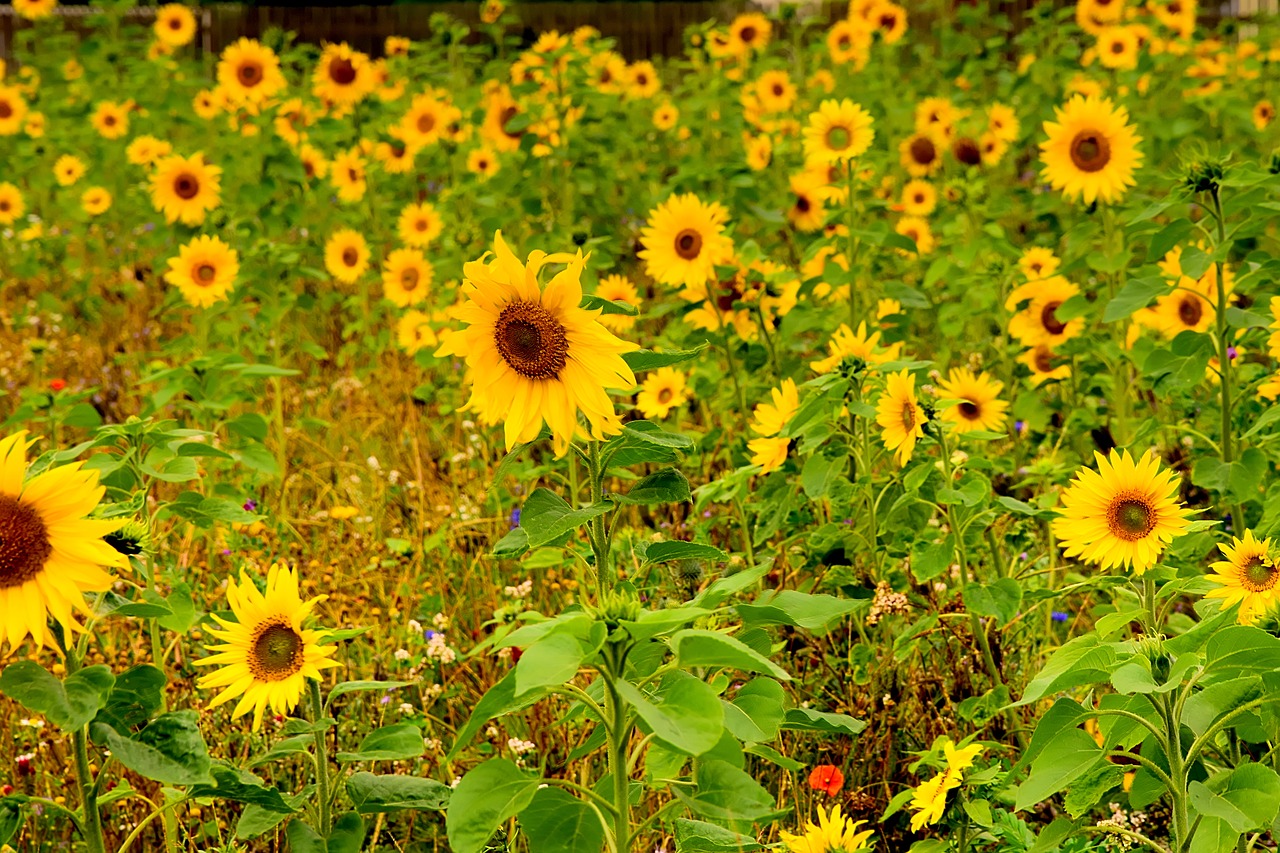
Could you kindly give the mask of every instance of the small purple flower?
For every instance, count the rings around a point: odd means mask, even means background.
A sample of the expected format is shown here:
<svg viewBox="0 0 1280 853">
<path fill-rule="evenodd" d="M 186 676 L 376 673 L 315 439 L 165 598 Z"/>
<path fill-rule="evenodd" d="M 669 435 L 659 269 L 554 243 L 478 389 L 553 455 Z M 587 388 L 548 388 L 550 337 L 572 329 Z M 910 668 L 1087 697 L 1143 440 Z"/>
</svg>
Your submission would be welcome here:
<svg viewBox="0 0 1280 853">
<path fill-rule="evenodd" d="M 1026 423 L 1022 420 L 1016 420 L 1014 426 L 1016 432 L 1020 434 L 1026 431 Z"/>
<path fill-rule="evenodd" d="M 1054 622 L 1062 623 L 1068 621 L 1068 614 L 1060 611 L 1052 611 L 1051 617 Z"/>
<path fill-rule="evenodd" d="M 510 528 L 513 529 L 519 526 L 521 518 L 521 508 L 516 508 L 511 511 L 509 522 Z"/>
<path fill-rule="evenodd" d="M 228 556 L 232 553 L 231 549 L 225 548 L 221 550 L 221 554 L 224 556 Z"/>
<path fill-rule="evenodd" d="M 1228 346 L 1227 351 L 1228 356 L 1229 360 L 1233 360 L 1237 357 L 1238 351 L 1236 347 L 1232 346 Z"/>
<path fill-rule="evenodd" d="M 431 629 L 426 629 L 424 632 L 425 639 L 429 640 L 437 636 L 437 632 Z"/>
<path fill-rule="evenodd" d="M 254 499 L 251 498 L 246 500 L 243 506 L 244 511 L 249 512 L 255 512 L 258 507 L 258 502 Z"/>
</svg>

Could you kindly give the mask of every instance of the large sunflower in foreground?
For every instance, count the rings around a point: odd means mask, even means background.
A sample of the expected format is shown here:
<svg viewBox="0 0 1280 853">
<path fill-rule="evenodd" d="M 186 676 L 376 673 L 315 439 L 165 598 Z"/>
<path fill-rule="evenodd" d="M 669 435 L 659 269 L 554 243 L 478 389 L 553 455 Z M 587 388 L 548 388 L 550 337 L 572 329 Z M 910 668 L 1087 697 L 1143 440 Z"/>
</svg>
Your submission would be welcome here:
<svg viewBox="0 0 1280 853">
<path fill-rule="evenodd" d="M 1224 608 L 1239 603 L 1238 621 L 1242 624 L 1251 624 L 1274 602 L 1280 599 L 1280 567 L 1271 554 L 1272 543 L 1269 538 L 1257 540 L 1251 530 L 1246 530 L 1243 539 L 1234 538 L 1231 545 L 1218 545 L 1226 559 L 1212 564 L 1213 573 L 1208 579 L 1218 584 L 1218 588 L 1206 593 L 1206 598 L 1221 598 Z"/>
<path fill-rule="evenodd" d="M 188 157 L 175 155 L 164 158 L 157 165 L 151 176 L 151 192 L 153 204 L 158 211 L 162 212 L 169 223 L 181 220 L 184 224 L 192 226 L 203 224 L 208 212 L 220 204 L 220 168 L 206 162 L 200 152 Z"/>
<path fill-rule="evenodd" d="M 169 268 L 164 277 L 168 283 L 178 288 L 184 298 L 190 305 L 200 308 L 207 307 L 225 299 L 233 288 L 239 268 L 237 252 L 217 237 L 205 235 L 196 238 L 180 248 L 178 256 L 168 261 Z"/>
<path fill-rule="evenodd" d="M 637 384 L 632 370 L 620 356 L 639 347 L 618 338 L 598 322 L 599 311 L 581 309 L 582 291 L 580 280 L 586 260 L 580 255 L 532 253 L 523 265 L 498 233 L 495 237 L 494 254 L 465 265 L 462 293 L 466 300 L 454 313 L 468 327 L 447 337 L 436 356 L 463 356 L 471 372 L 472 390 L 467 408 L 477 411 L 483 421 L 492 425 L 504 420 L 506 448 L 536 439 L 544 421 L 550 429 L 557 456 L 566 454 L 574 437 L 585 433 L 598 440 L 623 428 L 605 389 L 628 389 Z M 537 279 L 542 267 L 552 263 L 568 264 L 543 287 Z M 580 426 L 578 412 L 586 416 L 587 428 Z"/>
<path fill-rule="evenodd" d="M 886 390 L 877 403 L 877 424 L 882 427 L 882 439 L 887 449 L 895 452 L 895 458 L 900 468 L 910 461 L 917 440 L 922 437 L 926 416 L 917 399 L 914 387 L 915 379 L 908 371 L 902 370 L 887 377 Z"/>
<path fill-rule="evenodd" d="M 807 822 L 803 833 L 795 835 L 782 830 L 780 837 L 790 853 L 855 853 L 872 850 L 872 830 L 858 830 L 866 821 L 852 821 L 842 814 L 840 804 L 835 804 L 827 814 L 820 805 L 817 810 L 818 823 Z"/>
<path fill-rule="evenodd" d="M 242 38 L 225 48 L 221 55 L 217 68 L 217 76 L 219 88 L 231 103 L 258 105 L 282 92 L 288 85 L 280 68 L 279 59 L 272 49 L 255 40 Z"/>
<path fill-rule="evenodd" d="M 1057 121 L 1046 121 L 1043 127 L 1049 139 L 1040 144 L 1044 180 L 1070 198 L 1082 198 L 1087 205 L 1099 200 L 1109 203 L 1116 201 L 1135 183 L 1133 174 L 1143 157 L 1137 146 L 1140 139 L 1128 123 L 1128 112 L 1122 107 L 1114 106 L 1110 100 L 1096 96 L 1084 97 L 1076 94 L 1064 107 L 1056 109 Z"/>
<path fill-rule="evenodd" d="M 664 285 L 693 286 L 703 284 L 714 275 L 714 266 L 729 262 L 733 249 L 732 240 L 722 232 L 729 213 L 717 202 L 705 203 L 692 194 L 674 195 L 651 212 L 646 225 L 641 232 L 642 249 L 638 254 L 644 261 L 647 274 Z"/>
<path fill-rule="evenodd" d="M 243 570 L 238 585 L 233 578 L 228 580 L 227 599 L 236 618 L 234 622 L 212 615 L 224 629 L 209 628 L 209 633 L 222 642 L 206 647 L 215 654 L 193 662 L 197 665 L 220 667 L 198 679 L 200 689 L 222 689 L 207 706 L 213 708 L 240 697 L 232 713 L 233 720 L 253 711 L 253 729 L 259 730 L 267 706 L 278 714 L 287 714 L 298 705 L 307 679 L 320 680 L 322 669 L 340 665 L 331 659 L 337 645 L 320 645 L 329 632 L 302 627 L 312 610 L 326 596 L 319 596 L 305 602 L 300 598 L 296 571 L 275 563 L 269 570 L 265 592 L 260 592 Z"/>
<path fill-rule="evenodd" d="M 1112 450 L 1108 458 L 1096 453 L 1098 472 L 1083 468 L 1062 495 L 1061 516 L 1052 522 L 1052 529 L 1067 555 L 1108 568 L 1124 564 L 1140 574 L 1155 564 L 1160 554 L 1173 538 L 1186 532 L 1188 521 L 1176 499 L 1179 483 L 1175 473 L 1161 470 L 1157 456 L 1150 452 L 1135 462 L 1128 453 Z"/>
<path fill-rule="evenodd" d="M 804 148 L 807 159 L 811 162 L 826 163 L 838 163 L 860 156 L 869 148 L 875 136 L 872 117 L 866 110 L 848 98 L 840 101 L 829 99 L 822 102 L 816 112 L 810 114 L 808 126 L 804 130 Z"/>
<path fill-rule="evenodd" d="M 992 379 L 985 373 L 976 373 L 966 368 L 955 368 L 950 371 L 946 380 L 938 381 L 937 388 L 941 398 L 959 401 L 941 411 L 940 418 L 954 424 L 954 431 L 961 434 L 977 430 L 1000 431 L 1004 425 L 1009 404 L 997 398 L 1004 384 Z"/>
<path fill-rule="evenodd" d="M 90 612 L 83 594 L 107 591 L 115 581 L 102 567 L 125 565 L 125 558 L 100 538 L 120 527 L 118 522 L 86 518 L 96 508 L 105 491 L 99 484 L 97 472 L 83 470 L 80 463 L 50 468 L 27 481 L 25 454 L 30 445 L 24 431 L 0 440 L 0 640 L 7 639 L 12 650 L 29 635 L 38 644 L 51 644 L 53 639 L 46 626 L 50 615 L 67 631 L 83 630 L 73 611 Z"/>
</svg>

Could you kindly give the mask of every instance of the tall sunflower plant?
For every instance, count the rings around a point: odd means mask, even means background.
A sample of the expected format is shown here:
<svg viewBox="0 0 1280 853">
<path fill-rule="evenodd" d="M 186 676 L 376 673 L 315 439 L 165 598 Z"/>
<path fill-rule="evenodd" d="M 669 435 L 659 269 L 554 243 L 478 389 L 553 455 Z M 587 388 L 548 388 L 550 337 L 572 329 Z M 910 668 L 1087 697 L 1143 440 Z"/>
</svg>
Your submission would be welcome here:
<svg viewBox="0 0 1280 853">
<path fill-rule="evenodd" d="M 731 556 L 712 543 L 689 541 L 619 542 L 613 532 L 627 514 L 692 502 L 691 488 L 678 465 L 696 443 L 649 420 L 620 421 L 606 392 L 634 388 L 637 374 L 695 359 L 702 350 L 653 352 L 619 339 L 598 322 L 602 313 L 626 313 L 628 307 L 582 296 L 579 278 L 587 259 L 581 255 L 532 253 L 522 263 L 498 234 L 493 253 L 466 266 L 462 304 L 454 314 L 466 325 L 446 338 L 441 351 L 465 358 L 473 387 L 469 406 L 487 423 L 504 425 L 510 461 L 546 439 L 571 470 L 565 482 L 578 484 L 573 467 L 585 467 L 585 482 L 564 492 L 538 486 L 524 501 L 517 526 L 493 547 L 494 558 L 515 561 L 539 549 L 562 549 L 574 557 L 592 594 L 555 615 L 528 611 L 494 621 L 492 634 L 470 654 L 517 651 L 515 666 L 480 699 L 447 756 L 455 761 L 490 721 L 545 702 L 592 728 L 579 756 L 590 761 L 590 773 L 578 781 L 528 770 L 505 758 L 492 758 L 466 771 L 451 796 L 446 819 L 450 846 L 461 853 L 479 853 L 499 829 L 514 817 L 530 850 L 630 851 L 647 832 L 662 828 L 680 838 L 754 847 L 750 824 L 780 818 L 773 797 L 741 768 L 744 753 L 799 770 L 770 745 L 785 729 L 855 737 L 864 724 L 851 716 L 793 705 L 785 688 L 791 677 L 773 658 L 772 625 L 825 633 L 850 612 L 850 604 L 830 596 L 760 589 L 770 562 L 739 566 L 690 596 L 672 596 L 666 606 L 648 606 L 618 568 L 622 561 L 644 567 L 726 567 Z M 633 804 L 653 800 L 640 816 Z M 560 267 L 543 285 L 544 269 Z"/>
</svg>

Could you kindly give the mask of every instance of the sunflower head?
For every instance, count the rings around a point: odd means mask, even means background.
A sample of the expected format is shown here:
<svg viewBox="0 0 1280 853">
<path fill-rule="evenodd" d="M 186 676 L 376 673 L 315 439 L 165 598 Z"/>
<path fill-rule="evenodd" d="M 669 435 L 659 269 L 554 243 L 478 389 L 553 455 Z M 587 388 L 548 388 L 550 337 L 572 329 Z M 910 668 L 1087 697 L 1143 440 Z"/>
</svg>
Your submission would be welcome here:
<svg viewBox="0 0 1280 853">
<path fill-rule="evenodd" d="M 1280 568 L 1273 554 L 1273 543 L 1269 538 L 1257 540 L 1251 530 L 1246 530 L 1243 538 L 1234 538 L 1230 545 L 1223 544 L 1219 547 L 1225 559 L 1212 564 L 1210 580 L 1218 584 L 1217 588 L 1207 593 L 1205 597 L 1221 599 L 1224 607 L 1239 603 L 1238 621 L 1242 624 L 1252 624 L 1280 598 Z"/>
<path fill-rule="evenodd" d="M 1124 108 L 1114 106 L 1110 100 L 1092 95 L 1088 97 L 1076 95 L 1065 106 L 1056 110 L 1056 121 L 1046 121 L 1044 127 L 1047 137 L 1040 145 L 1044 179 L 1068 197 L 1081 197 L 1087 205 L 1099 200 L 1109 203 L 1117 201 L 1134 182 L 1133 173 L 1141 163 L 1142 155 L 1136 146 L 1140 140 L 1128 120 L 1128 113 Z"/>
</svg>

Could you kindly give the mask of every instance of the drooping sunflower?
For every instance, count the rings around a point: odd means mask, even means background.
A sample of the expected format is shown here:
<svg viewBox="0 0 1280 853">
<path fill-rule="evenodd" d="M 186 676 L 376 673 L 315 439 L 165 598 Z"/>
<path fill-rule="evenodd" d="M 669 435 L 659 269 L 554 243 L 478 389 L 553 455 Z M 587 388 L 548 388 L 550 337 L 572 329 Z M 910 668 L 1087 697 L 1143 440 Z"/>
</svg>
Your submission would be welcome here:
<svg viewBox="0 0 1280 853">
<path fill-rule="evenodd" d="M 748 136 L 745 141 L 746 161 L 749 168 L 754 171 L 761 171 L 768 167 L 772 159 L 773 145 L 771 137 L 767 133 L 754 136 Z"/>
<path fill-rule="evenodd" d="M 242 38 L 223 49 L 217 68 L 217 78 L 220 90 L 231 104 L 259 105 L 283 92 L 288 85 L 280 68 L 279 58 L 272 49 L 253 39 Z"/>
<path fill-rule="evenodd" d="M 751 427 L 752 431 L 763 436 L 778 435 L 799 409 L 799 400 L 798 389 L 794 380 L 787 378 L 780 385 L 770 391 L 770 402 L 758 403 L 754 409 Z"/>
<path fill-rule="evenodd" d="M 396 326 L 397 342 L 408 354 L 412 355 L 429 347 L 436 347 L 439 343 L 438 337 L 432 325 L 432 315 L 419 310 L 409 310 L 401 317 Z"/>
<path fill-rule="evenodd" d="M 941 419 L 954 424 L 954 431 L 960 434 L 977 430 L 998 431 L 1004 427 L 1008 402 L 997 399 L 1004 383 L 994 380 L 985 373 L 976 373 L 966 368 L 953 368 L 946 379 L 938 382 L 939 397 L 957 401 L 940 412 Z"/>
<path fill-rule="evenodd" d="M 408 204 L 402 211 L 398 220 L 398 233 L 401 241 L 411 246 L 424 247 L 429 246 L 442 232 L 444 223 L 442 218 L 431 203 L 426 202 Z"/>
<path fill-rule="evenodd" d="M 738 15 L 730 25 L 728 34 L 732 52 L 742 55 L 752 51 L 760 51 L 769 43 L 772 33 L 772 25 L 768 18 L 757 12 L 749 12 Z"/>
<path fill-rule="evenodd" d="M 191 10 L 179 3 L 168 3 L 157 10 L 153 30 L 157 39 L 172 48 L 185 46 L 193 40 L 196 32 L 196 19 Z"/>
<path fill-rule="evenodd" d="M 1061 191 L 1069 198 L 1082 198 L 1087 205 L 1099 200 L 1107 203 L 1116 202 L 1135 182 L 1133 175 L 1143 156 L 1136 145 L 1141 141 L 1128 121 L 1128 112 L 1122 107 L 1114 106 L 1109 99 L 1094 96 L 1086 97 L 1076 95 L 1063 107 L 1055 109 L 1057 121 L 1046 121 L 1043 127 L 1048 139 L 1040 144 L 1043 177 L 1053 188 Z"/>
<path fill-rule="evenodd" d="M 880 345 L 881 332 L 877 331 L 868 334 L 865 322 L 860 323 L 855 333 L 847 324 L 842 324 L 832 336 L 827 346 L 828 354 L 826 358 L 810 363 L 810 368 L 819 373 L 826 373 L 835 369 L 847 358 L 858 358 L 868 365 L 881 364 L 898 359 L 903 344 L 897 343 L 884 347 Z"/>
<path fill-rule="evenodd" d="M 180 248 L 178 256 L 167 261 L 169 268 L 164 277 L 168 283 L 178 288 L 185 300 L 193 307 L 204 308 L 226 299 L 233 288 L 239 268 L 237 252 L 216 236 L 201 235 Z"/>
<path fill-rule="evenodd" d="M 490 91 L 487 96 L 485 116 L 481 131 L 485 138 L 499 151 L 515 151 L 519 148 L 529 122 L 527 115 L 506 86 L 499 86 Z"/>
<path fill-rule="evenodd" d="M 823 227 L 826 217 L 827 180 L 825 174 L 820 174 L 810 171 L 804 171 L 791 176 L 789 182 L 792 200 L 787 212 L 787 218 L 797 230 L 805 232 L 817 231 Z"/>
<path fill-rule="evenodd" d="M 55 161 L 54 168 L 55 178 L 60 186 L 73 186 L 85 173 L 87 169 L 84 163 L 77 157 L 73 155 L 62 155 Z"/>
<path fill-rule="evenodd" d="M 632 306 L 639 307 L 641 300 L 636 287 L 625 275 L 613 274 L 600 279 L 594 294 L 603 299 Z M 606 314 L 602 313 L 597 320 L 612 332 L 619 333 L 633 327 L 637 317 L 624 314 Z"/>
<path fill-rule="evenodd" d="M 910 823 L 912 831 L 917 832 L 927 825 L 937 824 L 945 812 L 948 793 L 960 786 L 960 778 L 948 772 L 944 771 L 917 786 L 914 790 L 912 799 L 906 807 L 915 812 Z"/>
<path fill-rule="evenodd" d="M 22 132 L 28 110 L 28 106 L 19 89 L 15 86 L 0 85 L 0 136 L 12 136 Z"/>
<path fill-rule="evenodd" d="M 942 148 L 933 132 L 917 132 L 906 138 L 899 146 L 900 162 L 912 177 L 927 177 L 939 169 L 942 162 Z"/>
<path fill-rule="evenodd" d="M 188 157 L 173 155 L 160 160 L 151 176 L 151 194 L 154 207 L 164 214 L 167 222 L 172 223 L 180 219 L 186 225 L 195 226 L 203 223 L 208 213 L 220 205 L 220 184 L 221 168 L 205 162 L 202 152 Z"/>
<path fill-rule="evenodd" d="M 326 44 L 312 76 L 312 91 L 317 98 L 334 104 L 347 105 L 358 103 L 371 93 L 377 84 L 372 66 L 367 55 L 350 47 L 346 42 Z"/>
<path fill-rule="evenodd" d="M 15 13 L 28 20 L 39 20 L 51 16 L 58 5 L 57 0 L 12 0 L 12 6 Z"/>
<path fill-rule="evenodd" d="M 834 804 L 828 813 L 819 805 L 817 809 L 818 823 L 806 822 L 803 833 L 794 835 L 784 830 L 780 832 L 780 837 L 789 853 L 860 853 L 873 850 L 873 830 L 859 830 L 866 821 L 853 821 L 843 815 L 839 804 Z"/>
<path fill-rule="evenodd" d="M 1066 301 L 1079 294 L 1079 288 L 1063 277 L 1055 275 L 1045 279 L 1028 283 L 1017 289 L 1010 299 L 1020 295 L 1030 296 L 1027 306 L 1011 318 L 1009 325 L 1009 334 L 1026 346 L 1044 345 L 1056 347 L 1080 334 L 1084 327 L 1084 319 L 1079 317 L 1064 322 L 1059 319 L 1056 312 Z"/>
<path fill-rule="evenodd" d="M 1136 462 L 1125 452 L 1112 450 L 1108 458 L 1095 452 L 1098 471 L 1082 469 L 1063 493 L 1060 517 L 1052 521 L 1052 528 L 1066 555 L 1109 568 L 1125 564 L 1139 574 L 1156 564 L 1160 554 L 1172 539 L 1184 533 L 1188 524 L 1187 511 L 1181 509 L 1176 497 L 1179 485 L 1176 473 L 1161 470 L 1157 456 L 1150 452 Z"/>
<path fill-rule="evenodd" d="M 617 337 L 598 322 L 599 312 L 579 308 L 582 299 L 581 276 L 586 259 L 579 255 L 534 253 L 522 264 L 499 234 L 495 234 L 494 253 L 465 265 L 462 293 L 466 301 L 455 313 L 468 327 L 448 337 L 436 354 L 462 356 L 471 370 L 472 388 L 467 408 L 475 410 L 486 424 L 503 422 L 506 447 L 536 439 L 545 420 L 551 434 L 556 455 L 565 456 L 574 437 L 583 434 L 599 439 L 623 429 L 605 389 L 631 389 L 636 379 L 621 355 L 638 347 Z M 543 287 L 537 279 L 542 268 L 551 263 L 567 265 Z M 586 429 L 578 421 L 579 411 L 586 417 Z"/>
<path fill-rule="evenodd" d="M 23 215 L 25 211 L 25 203 L 21 192 L 17 186 L 9 182 L 2 182 L 0 186 L 0 225 L 10 225 Z"/>
<path fill-rule="evenodd" d="M 638 254 L 645 263 L 646 273 L 661 283 L 678 286 L 694 286 L 703 284 L 714 275 L 714 267 L 729 260 L 733 251 L 732 241 L 723 231 L 728 215 L 727 210 L 717 202 L 705 203 L 692 194 L 673 196 L 651 211 L 646 225 L 641 232 L 642 249 Z"/>
<path fill-rule="evenodd" d="M 38 644 L 53 645 L 53 637 L 46 625 L 51 616 L 67 632 L 84 630 L 74 612 L 91 613 L 83 594 L 106 592 L 115 581 L 103 568 L 126 566 L 126 558 L 101 539 L 120 527 L 120 522 L 88 518 L 105 494 L 96 471 L 82 469 L 82 462 L 49 468 L 27 480 L 25 454 L 32 443 L 23 431 L 0 440 L 0 639 L 7 639 L 11 651 L 29 635 Z"/>
<path fill-rule="evenodd" d="M 860 156 L 869 148 L 875 137 L 872 116 L 859 105 L 848 99 L 838 100 L 824 100 L 817 111 L 810 114 L 808 124 L 804 131 L 804 150 L 808 161 L 827 164 L 840 163 Z"/>
<path fill-rule="evenodd" d="M 671 410 L 684 405 L 690 397 L 686 374 L 671 367 L 662 367 L 649 373 L 642 384 L 636 399 L 636 407 L 645 418 L 660 419 L 667 417 Z"/>
<path fill-rule="evenodd" d="M 299 147 L 298 155 L 303 167 L 304 174 L 308 180 L 323 178 L 327 171 L 328 163 L 321 151 L 310 144 L 304 143 Z"/>
<path fill-rule="evenodd" d="M 326 270 L 341 282 L 349 284 L 356 282 L 368 269 L 370 260 L 370 250 L 364 236 L 359 232 L 349 228 L 343 228 L 334 232 L 326 242 L 324 259 Z"/>
<path fill-rule="evenodd" d="M 915 378 L 906 369 L 887 376 L 886 388 L 877 404 L 877 422 L 882 428 L 882 441 L 887 449 L 895 452 L 895 458 L 899 466 L 905 466 L 911 458 L 917 440 L 923 436 L 923 428 L 926 418 L 915 394 Z"/>
<path fill-rule="evenodd" d="M 82 209 L 91 216 L 101 215 L 111 207 L 112 197 L 109 191 L 104 187 L 96 186 L 85 190 L 81 198 Z"/>
<path fill-rule="evenodd" d="M 382 276 L 384 296 L 399 307 L 409 307 L 425 300 L 434 278 L 434 268 L 418 248 L 401 248 L 393 251 L 385 258 Z"/>
<path fill-rule="evenodd" d="M 304 601 L 300 598 L 296 570 L 276 563 L 269 569 L 264 593 L 259 591 L 248 574 L 242 569 L 239 583 L 229 578 L 227 585 L 227 599 L 236 621 L 212 616 L 223 629 L 208 628 L 209 633 L 221 642 L 205 646 L 213 655 L 194 661 L 195 665 L 220 667 L 200 677 L 197 683 L 200 689 L 221 689 L 207 707 L 213 708 L 240 697 L 232 713 L 233 720 L 253 711 L 253 730 L 260 729 L 266 708 L 285 716 L 297 706 L 308 679 L 320 680 L 322 669 L 340 666 L 332 657 L 338 645 L 322 645 L 329 632 L 302 627 L 316 606 L 327 597 L 323 595 Z"/>
<path fill-rule="evenodd" d="M 355 202 L 362 199 L 367 189 L 366 161 L 359 147 L 359 145 L 348 150 L 336 153 L 327 168 L 329 179 L 337 190 L 339 199 L 348 202 Z"/>
<path fill-rule="evenodd" d="M 1208 579 L 1218 584 L 1217 588 L 1205 594 L 1207 598 L 1221 599 L 1223 608 L 1239 603 L 1238 620 L 1239 624 L 1252 624 L 1274 602 L 1280 598 L 1280 569 L 1271 553 L 1272 541 L 1268 538 L 1257 540 L 1251 530 L 1246 529 L 1243 539 L 1233 537 L 1232 545 L 1220 544 L 1219 548 L 1226 559 L 1215 562 L 1209 567 L 1214 571 Z"/>
</svg>

